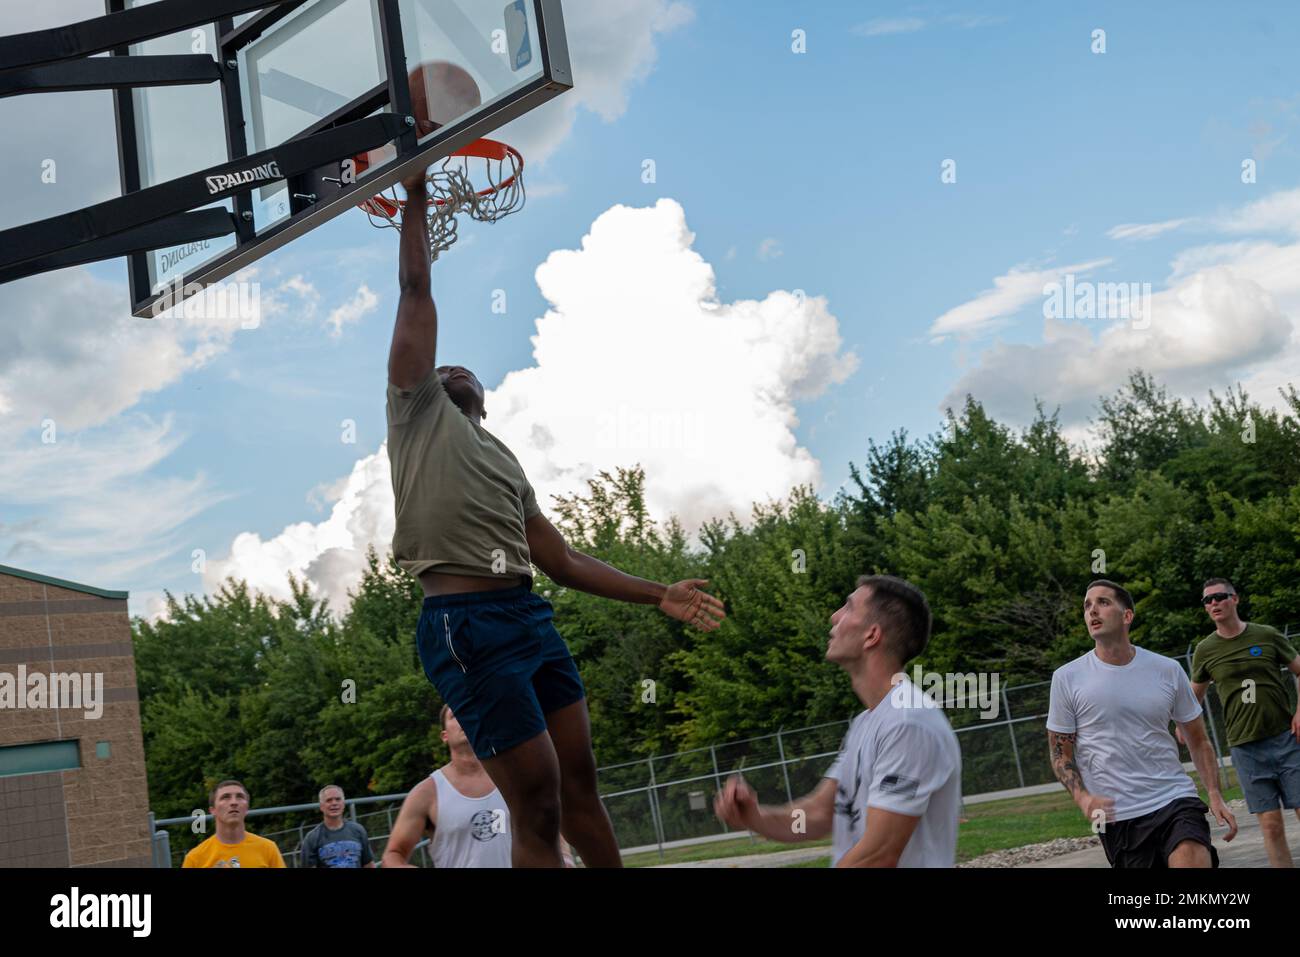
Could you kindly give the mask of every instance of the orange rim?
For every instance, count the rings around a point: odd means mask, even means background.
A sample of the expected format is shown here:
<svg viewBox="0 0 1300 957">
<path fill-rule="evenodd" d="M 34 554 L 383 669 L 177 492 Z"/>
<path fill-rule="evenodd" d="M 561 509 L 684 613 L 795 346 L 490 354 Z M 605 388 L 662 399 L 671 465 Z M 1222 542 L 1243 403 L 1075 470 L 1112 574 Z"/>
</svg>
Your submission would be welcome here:
<svg viewBox="0 0 1300 957">
<path fill-rule="evenodd" d="M 483 197 L 511 187 L 523 170 L 524 164 L 523 156 L 514 148 L 504 143 L 482 137 L 449 155 L 479 158 L 503 162 L 509 157 L 515 161 L 515 172 L 502 182 L 478 191 L 476 195 Z M 402 212 L 407 204 L 405 200 L 389 198 L 380 194 L 359 204 L 360 208 L 371 214 L 395 218 Z M 440 206 L 446 204 L 441 200 L 434 200 L 435 204 Z"/>
</svg>

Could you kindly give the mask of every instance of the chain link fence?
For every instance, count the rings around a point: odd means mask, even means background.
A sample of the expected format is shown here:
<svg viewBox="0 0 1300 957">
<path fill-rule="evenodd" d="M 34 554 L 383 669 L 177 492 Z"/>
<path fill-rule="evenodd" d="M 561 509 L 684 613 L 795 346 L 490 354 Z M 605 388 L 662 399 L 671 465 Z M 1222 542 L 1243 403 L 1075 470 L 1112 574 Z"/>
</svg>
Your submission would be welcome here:
<svg viewBox="0 0 1300 957">
<path fill-rule="evenodd" d="M 850 722 L 845 720 L 799 728 L 698 749 L 599 767 L 598 786 L 621 849 L 660 850 L 669 845 L 724 838 L 731 831 L 712 814 L 713 795 L 729 775 L 741 771 L 764 803 L 785 803 L 814 790 L 834 759 Z M 945 710 L 960 743 L 962 758 L 962 793 L 968 797 L 1055 782 L 1047 751 L 1046 725 L 1051 681 L 1038 682 L 996 688 L 997 713 L 983 718 L 978 706 Z M 289 867 L 297 866 L 300 841 L 321 820 L 318 804 L 250 810 L 249 821 L 275 814 L 277 829 L 265 832 L 249 829 L 278 843 Z M 347 815 L 367 828 L 376 861 L 381 857 L 404 794 L 347 800 Z M 1206 699 L 1207 728 L 1218 757 L 1228 756 L 1222 706 L 1213 685 Z M 155 866 L 175 866 L 164 827 L 192 824 L 191 817 L 155 821 Z M 413 855 L 411 863 L 430 867 L 426 840 Z M 1185 654 L 1176 658 L 1190 674 L 1191 645 Z M 1284 634 L 1289 638 L 1300 629 L 1289 625 Z"/>
<path fill-rule="evenodd" d="M 788 802 L 814 790 L 834 759 L 850 721 L 843 721 L 776 732 L 772 734 L 598 769 L 598 787 L 611 818 L 621 848 L 650 850 L 668 845 L 723 837 L 730 832 L 712 812 L 712 798 L 728 775 L 741 771 L 764 803 Z M 946 710 L 960 745 L 962 757 L 962 793 L 968 797 L 1053 783 L 1056 779 L 1048 755 L 1046 722 L 1052 685 L 1050 680 L 997 688 L 998 713 L 985 719 L 977 707 Z M 1212 684 L 1205 702 L 1206 727 L 1219 759 L 1229 756 L 1222 704 Z M 1175 657 L 1190 675 L 1192 644 L 1184 655 Z M 1300 629 L 1290 625 L 1283 631 L 1288 640 Z M 1296 705 L 1294 683 L 1290 683 L 1292 708 Z"/>
</svg>

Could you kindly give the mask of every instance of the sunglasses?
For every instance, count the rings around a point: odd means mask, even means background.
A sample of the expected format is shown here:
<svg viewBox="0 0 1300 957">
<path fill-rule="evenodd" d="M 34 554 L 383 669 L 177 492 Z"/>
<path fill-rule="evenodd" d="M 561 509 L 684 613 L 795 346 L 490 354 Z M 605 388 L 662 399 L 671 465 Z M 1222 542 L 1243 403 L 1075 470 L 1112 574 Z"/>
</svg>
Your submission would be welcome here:
<svg viewBox="0 0 1300 957">
<path fill-rule="evenodd" d="M 1222 602 L 1234 597 L 1233 593 L 1223 592 L 1216 592 L 1203 597 L 1202 604 L 1207 606 L 1214 602 Z"/>
</svg>

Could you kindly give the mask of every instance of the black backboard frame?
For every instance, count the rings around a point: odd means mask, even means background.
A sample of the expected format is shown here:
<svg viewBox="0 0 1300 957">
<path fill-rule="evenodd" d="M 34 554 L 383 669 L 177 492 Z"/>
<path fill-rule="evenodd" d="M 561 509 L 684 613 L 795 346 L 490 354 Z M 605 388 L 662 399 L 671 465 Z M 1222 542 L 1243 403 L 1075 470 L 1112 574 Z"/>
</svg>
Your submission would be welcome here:
<svg viewBox="0 0 1300 957">
<path fill-rule="evenodd" d="M 421 146 L 414 128 L 409 126 L 394 139 L 397 158 L 358 183 L 328 183 L 323 177 L 338 174 L 337 164 L 325 165 L 289 179 L 290 192 L 318 197 L 314 202 L 295 200 L 288 217 L 259 234 L 254 231 L 251 189 L 234 194 L 235 247 L 183 276 L 183 283 L 155 291 L 150 285 L 147 252 L 132 252 L 127 258 L 132 314 L 146 318 L 240 271 L 262 257 L 414 173 L 482 137 L 573 87 L 561 0 L 525 0 L 532 6 L 537 25 L 542 65 L 541 76 L 481 112 L 441 128 Z M 308 0 L 287 0 L 262 11 L 236 28 L 229 17 L 215 22 L 223 114 L 212 121 L 224 123 L 228 160 L 232 163 L 248 155 L 239 80 L 235 67 L 238 52 Z M 296 136 L 295 140 L 362 118 L 390 104 L 396 116 L 410 115 L 410 99 L 398 0 L 377 0 L 387 80 Z M 113 90 L 123 197 L 140 190 L 140 147 L 131 88 Z M 105 0 L 107 14 L 125 10 L 126 0 Z M 112 56 L 129 56 L 127 47 L 117 47 Z"/>
</svg>

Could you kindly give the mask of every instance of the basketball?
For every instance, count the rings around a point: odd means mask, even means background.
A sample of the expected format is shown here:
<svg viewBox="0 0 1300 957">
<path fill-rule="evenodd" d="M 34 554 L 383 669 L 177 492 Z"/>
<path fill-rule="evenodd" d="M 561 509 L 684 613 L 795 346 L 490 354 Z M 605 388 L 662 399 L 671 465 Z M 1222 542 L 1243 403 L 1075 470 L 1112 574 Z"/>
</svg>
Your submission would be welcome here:
<svg viewBox="0 0 1300 957">
<path fill-rule="evenodd" d="M 410 90 L 412 113 L 416 120 L 417 134 L 423 137 L 481 105 L 482 97 L 476 82 L 464 68 L 447 61 L 431 61 L 419 65 L 409 72 L 408 79 Z M 371 155 L 383 151 L 374 151 L 354 157 L 356 174 L 362 173 L 372 164 Z M 381 157 L 376 155 L 374 162 L 379 162 Z"/>
<path fill-rule="evenodd" d="M 481 105 L 482 97 L 475 80 L 465 69 L 447 61 L 433 61 L 418 66 L 408 74 L 413 114 L 416 118 L 418 134 L 422 137 Z"/>
</svg>

